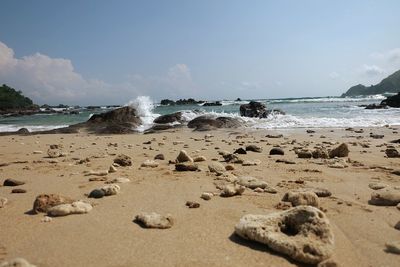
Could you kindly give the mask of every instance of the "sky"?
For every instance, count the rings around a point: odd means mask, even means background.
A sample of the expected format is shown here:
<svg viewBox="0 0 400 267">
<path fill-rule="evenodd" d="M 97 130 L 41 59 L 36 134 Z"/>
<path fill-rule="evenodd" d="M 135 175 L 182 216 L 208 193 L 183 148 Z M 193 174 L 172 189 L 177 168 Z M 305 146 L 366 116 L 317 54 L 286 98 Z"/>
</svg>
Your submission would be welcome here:
<svg viewBox="0 0 400 267">
<path fill-rule="evenodd" d="M 173 0 L 165 1 L 143 0 L 116 1 L 88 0 L 82 1 L 36 0 L 1 0 L 0 5 L 0 84 L 5 83 L 21 91 L 39 104 L 74 104 L 83 105 L 124 104 L 140 95 L 149 95 L 155 102 L 165 98 L 175 99 L 192 97 L 206 100 L 229 99 L 249 99 L 339 95 L 352 86 L 360 83 L 366 85 L 374 84 L 400 68 L 400 0 L 361 1 L 287 0 L 278 1 L 258 0 L 244 1 L 205 0 L 199 1 Z"/>
</svg>

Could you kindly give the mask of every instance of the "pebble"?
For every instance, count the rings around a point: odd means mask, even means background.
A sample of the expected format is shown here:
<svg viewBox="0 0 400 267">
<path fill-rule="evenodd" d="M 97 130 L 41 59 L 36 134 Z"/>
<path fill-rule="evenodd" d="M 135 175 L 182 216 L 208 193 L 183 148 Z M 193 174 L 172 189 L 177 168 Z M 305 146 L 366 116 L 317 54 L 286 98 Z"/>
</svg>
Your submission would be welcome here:
<svg viewBox="0 0 400 267">
<path fill-rule="evenodd" d="M 313 206 L 318 208 L 320 204 L 318 196 L 313 192 L 311 191 L 303 191 L 305 192 L 299 191 L 290 191 L 292 192 L 288 192 L 283 196 L 282 201 L 289 202 L 291 202 L 292 206 L 297 206 L 304 205 Z"/>
<path fill-rule="evenodd" d="M 175 165 L 175 170 L 178 171 L 196 171 L 198 170 L 198 166 L 196 164 L 190 163 L 178 163 L 176 164 Z"/>
<path fill-rule="evenodd" d="M 31 264 L 26 260 L 22 258 L 16 258 L 14 259 L 0 263 L 0 267 L 36 267 L 35 265 Z"/>
<path fill-rule="evenodd" d="M 48 210 L 47 214 L 50 216 L 55 216 L 53 217 L 60 216 L 65 216 L 73 214 L 82 214 L 90 212 L 92 208 L 91 204 L 80 201 L 78 201 L 68 204 L 63 204 L 52 207 Z"/>
<path fill-rule="evenodd" d="M 141 165 L 141 167 L 151 168 L 155 168 L 158 167 L 159 163 L 153 160 L 148 160 L 144 161 Z"/>
<path fill-rule="evenodd" d="M 312 153 L 309 151 L 298 151 L 297 154 L 298 158 L 312 158 Z"/>
<path fill-rule="evenodd" d="M 51 158 L 57 158 L 62 156 L 62 152 L 58 149 L 54 149 L 50 148 L 47 152 L 48 157 Z"/>
<path fill-rule="evenodd" d="M 390 253 L 399 254 L 400 254 L 400 241 L 392 241 L 394 242 L 389 242 L 385 244 L 386 248 L 386 251 Z"/>
<path fill-rule="evenodd" d="M 44 216 L 41 220 L 41 222 L 51 222 L 52 220 L 52 218 L 48 216 Z"/>
<path fill-rule="evenodd" d="M 4 179 L 3 186 L 12 186 L 10 187 L 24 185 L 25 183 L 25 182 L 14 179 L 6 179 L 5 181 Z"/>
<path fill-rule="evenodd" d="M 117 168 L 112 165 L 109 167 L 108 173 L 113 173 L 117 172 Z"/>
<path fill-rule="evenodd" d="M 194 158 L 193 161 L 196 162 L 202 162 L 207 160 L 206 157 L 202 156 L 198 156 Z"/>
<path fill-rule="evenodd" d="M 254 177 L 248 176 L 242 176 L 238 178 L 237 183 L 242 186 L 252 189 L 260 188 L 263 189 L 269 185 L 264 181 L 261 180 Z"/>
<path fill-rule="evenodd" d="M 245 149 L 241 147 L 241 148 L 236 149 L 234 152 L 234 154 L 247 154 L 246 150 Z"/>
<path fill-rule="evenodd" d="M 204 200 L 209 200 L 213 197 L 213 193 L 207 192 L 203 192 L 200 197 L 201 198 Z"/>
<path fill-rule="evenodd" d="M 347 144 L 343 143 L 337 147 L 333 149 L 329 152 L 329 156 L 330 158 L 339 157 L 347 157 L 349 153 L 349 150 Z"/>
<path fill-rule="evenodd" d="M 7 198 L 1 197 L 0 198 L 0 208 L 6 207 L 4 206 L 7 204 L 8 200 Z"/>
<path fill-rule="evenodd" d="M 269 155 L 284 155 L 284 150 L 281 148 L 272 148 L 269 153 Z"/>
<path fill-rule="evenodd" d="M 225 166 L 225 170 L 230 171 L 235 170 L 235 166 L 232 164 L 228 164 Z"/>
<path fill-rule="evenodd" d="M 33 154 L 43 154 L 43 151 L 33 151 Z"/>
<path fill-rule="evenodd" d="M 99 189 L 95 189 L 91 191 L 88 196 L 90 198 L 101 198 L 105 196 L 105 192 L 103 190 Z"/>
<path fill-rule="evenodd" d="M 130 179 L 129 178 L 119 177 L 117 178 L 116 178 L 110 181 L 106 182 L 107 184 L 118 183 L 129 183 L 130 181 Z"/>
<path fill-rule="evenodd" d="M 388 186 L 386 184 L 375 182 L 377 183 L 371 183 L 368 185 L 370 189 L 377 190 L 382 189 Z"/>
<path fill-rule="evenodd" d="M 143 212 L 135 216 L 135 220 L 134 221 L 138 223 L 147 228 L 151 228 L 166 229 L 172 227 L 174 223 L 172 216 L 168 214 L 164 216 L 154 212 L 149 213 L 145 212 Z"/>
<path fill-rule="evenodd" d="M 165 160 L 165 156 L 162 154 L 158 154 L 153 158 L 156 160 Z"/>
<path fill-rule="evenodd" d="M 132 166 L 132 161 L 131 157 L 128 156 L 124 154 L 119 154 L 114 160 L 113 162 L 119 164 L 121 166 Z"/>
<path fill-rule="evenodd" d="M 19 188 L 18 189 L 14 189 L 10 192 L 13 193 L 26 193 L 27 191 L 27 190 Z"/>
<path fill-rule="evenodd" d="M 389 158 L 396 158 L 400 157 L 400 153 L 394 148 L 387 148 L 385 151 L 386 156 Z"/>
<path fill-rule="evenodd" d="M 214 162 L 211 162 L 208 166 L 209 171 L 217 174 L 221 174 L 225 172 L 226 170 L 224 165 L 219 162 L 212 161 Z"/>
<path fill-rule="evenodd" d="M 245 188 L 244 186 L 236 185 L 225 185 L 221 187 L 222 191 L 220 194 L 221 197 L 231 197 L 237 195 L 242 195 L 245 190 Z"/>
<path fill-rule="evenodd" d="M 191 201 L 187 201 L 186 203 L 186 207 L 187 206 L 190 208 L 199 208 L 200 206 L 200 204 L 196 202 Z"/>
<path fill-rule="evenodd" d="M 120 186 L 116 184 L 108 184 L 110 185 L 106 185 L 100 188 L 100 190 L 104 191 L 105 196 L 109 196 L 118 194 L 120 191 Z"/>
<path fill-rule="evenodd" d="M 246 147 L 246 151 L 257 152 L 255 153 L 260 153 L 262 152 L 262 148 L 259 146 L 252 144 L 254 145 L 247 145 Z"/>
<path fill-rule="evenodd" d="M 187 162 L 193 162 L 193 160 L 188 154 L 185 150 L 181 150 L 176 159 L 177 164 L 178 163 Z"/>
<path fill-rule="evenodd" d="M 41 194 L 36 197 L 34 202 L 33 205 L 33 211 L 37 213 L 40 212 L 46 212 L 52 207 L 63 204 L 69 204 L 73 202 L 74 201 L 70 198 L 55 194 Z"/>
<path fill-rule="evenodd" d="M 243 160 L 242 166 L 256 166 L 260 164 L 262 162 L 259 160 L 252 160 L 254 161 L 250 160 L 245 160 L 244 162 Z"/>
</svg>

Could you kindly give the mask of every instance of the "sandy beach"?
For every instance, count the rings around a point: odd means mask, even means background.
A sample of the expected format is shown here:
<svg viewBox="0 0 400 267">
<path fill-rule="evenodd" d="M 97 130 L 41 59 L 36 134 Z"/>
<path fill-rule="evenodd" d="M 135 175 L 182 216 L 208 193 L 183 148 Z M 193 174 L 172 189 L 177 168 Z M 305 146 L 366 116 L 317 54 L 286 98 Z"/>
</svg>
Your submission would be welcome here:
<svg viewBox="0 0 400 267">
<path fill-rule="evenodd" d="M 0 211 L 0 261 L 21 257 L 38 266 L 305 266 L 256 242 L 245 240 L 234 233 L 235 226 L 244 214 L 266 214 L 282 211 L 276 207 L 285 193 L 292 190 L 308 188 L 323 188 L 332 192 L 330 197 L 319 197 L 320 209 L 326 213 L 333 231 L 335 242 L 332 260 L 340 266 L 398 266 L 398 255 L 386 252 L 385 243 L 400 240 L 400 231 L 394 227 L 400 219 L 400 211 L 394 206 L 377 206 L 368 204 L 373 191 L 368 184 L 378 182 L 390 187 L 400 186 L 399 177 L 391 172 L 400 169 L 399 158 L 386 158 L 385 149 L 389 145 L 399 148 L 399 144 L 390 144 L 390 140 L 398 139 L 397 129 L 386 127 L 366 129 L 361 133 L 340 129 L 316 129 L 314 133 L 306 133 L 305 129 L 272 131 L 258 130 L 218 130 L 207 132 L 194 132 L 186 128 L 153 134 L 107 135 L 67 134 L 62 135 L 0 136 L 0 182 L 11 178 L 26 183 L 17 187 L 0 186 L 0 196 L 9 200 Z M 258 165 L 250 166 L 234 165 L 234 169 L 226 172 L 237 176 L 251 176 L 264 181 L 277 190 L 276 195 L 247 188 L 242 195 L 224 198 L 219 196 L 218 184 L 228 183 L 208 170 L 208 164 L 216 160 L 227 166 L 218 151 L 231 151 L 253 143 L 263 149 L 261 153 L 249 152 L 239 156 L 245 160 L 260 161 Z M 51 218 L 51 222 L 43 222 L 44 213 L 35 214 L 31 211 L 36 195 L 52 193 L 91 203 L 93 208 L 89 213 Z M 322 145 L 329 149 L 346 142 L 350 150 L 349 157 L 332 160 L 298 158 L 293 149 L 300 147 L 312 150 L 315 146 Z M 168 229 L 147 229 L 132 221 L 139 212 L 154 212 L 171 215 L 175 223 Z M 88 181 L 96 176 L 109 181 L 119 177 L 129 178 L 130 182 L 119 184 L 121 188 L 119 194 L 98 199 L 86 198 L 91 191 L 104 185 L 106 181 Z M 174 164 L 169 164 L 169 160 L 174 161 L 182 148 L 192 156 L 204 156 L 206 161 L 198 162 L 199 172 L 176 172 Z M 104 176 L 88 175 L 89 171 L 107 171 L 119 153 L 132 157 L 133 166 L 117 167 L 117 171 Z M 52 144 L 62 145 L 62 158 L 48 158 L 47 151 Z M 151 160 L 161 152 L 166 160 L 157 160 L 158 167 L 140 167 L 145 160 Z M 276 146 L 282 147 L 285 154 L 269 156 L 269 151 Z M 200 203 L 200 208 L 189 209 L 185 204 L 188 200 Z M 203 192 L 214 192 L 214 196 L 207 201 L 200 198 Z M 276 159 L 292 160 L 294 164 L 277 163 Z M 15 188 L 25 189 L 27 193 L 10 193 Z M 385 136 L 381 139 L 370 138 L 370 133 Z M 272 135 L 283 134 L 282 138 L 267 138 L 267 134 Z M 87 162 L 78 162 L 87 158 Z"/>
</svg>

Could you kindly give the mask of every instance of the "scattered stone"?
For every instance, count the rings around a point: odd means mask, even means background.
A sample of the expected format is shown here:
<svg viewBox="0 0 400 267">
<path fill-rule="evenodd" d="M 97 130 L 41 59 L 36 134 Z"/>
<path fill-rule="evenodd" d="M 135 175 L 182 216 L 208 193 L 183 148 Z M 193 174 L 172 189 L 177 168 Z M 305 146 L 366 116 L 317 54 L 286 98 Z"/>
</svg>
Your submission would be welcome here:
<svg viewBox="0 0 400 267">
<path fill-rule="evenodd" d="M 394 228 L 398 230 L 400 230 L 400 221 L 399 221 L 395 224 Z"/>
<path fill-rule="evenodd" d="M 225 167 L 226 171 L 230 171 L 235 170 L 235 166 L 232 164 L 227 164 Z"/>
<path fill-rule="evenodd" d="M 141 165 L 141 167 L 145 167 L 152 168 L 158 167 L 159 163 L 153 160 L 148 160 L 144 161 Z"/>
<path fill-rule="evenodd" d="M 177 164 L 178 163 L 187 162 L 193 162 L 193 160 L 188 154 L 185 150 L 181 150 L 179 154 L 176 159 Z"/>
<path fill-rule="evenodd" d="M 398 204 L 396 205 L 398 206 L 396 206 L 399 211 L 400 209 L 400 203 Z"/>
<path fill-rule="evenodd" d="M 287 192 L 282 199 L 282 201 L 289 202 L 291 202 L 293 207 L 294 206 L 307 205 L 317 207 L 318 209 L 319 205 L 319 201 L 318 197 L 314 192 L 310 191 L 290 191 L 292 192 Z"/>
<path fill-rule="evenodd" d="M 118 155 L 114 160 L 114 163 L 116 163 L 120 165 L 121 166 L 132 166 L 132 161 L 131 157 L 128 156 L 123 154 Z"/>
<path fill-rule="evenodd" d="M 223 157 L 226 162 L 232 163 L 236 163 L 240 164 L 243 163 L 243 160 L 238 157 L 237 155 L 233 154 L 227 154 L 223 155 Z"/>
<path fill-rule="evenodd" d="M 198 166 L 196 164 L 190 163 L 178 163 L 176 164 L 175 165 L 175 170 L 178 171 L 196 171 L 198 170 Z"/>
<path fill-rule="evenodd" d="M 91 182 L 96 181 L 107 181 L 107 178 L 105 177 L 91 177 L 93 178 L 89 178 L 90 183 Z"/>
<path fill-rule="evenodd" d="M 376 139 L 383 139 L 384 137 L 384 135 L 375 134 L 371 133 L 370 136 L 371 138 Z"/>
<path fill-rule="evenodd" d="M 117 178 L 116 178 L 110 181 L 106 182 L 107 184 L 120 183 L 126 183 L 130 182 L 130 179 L 129 178 L 119 177 Z"/>
<path fill-rule="evenodd" d="M 108 173 L 113 173 L 117 172 L 116 166 L 115 168 L 112 164 L 109 168 Z"/>
<path fill-rule="evenodd" d="M 62 153 L 59 149 L 54 149 L 50 148 L 47 152 L 48 157 L 51 158 L 56 158 L 61 157 Z"/>
<path fill-rule="evenodd" d="M 368 185 L 370 189 L 377 190 L 382 189 L 386 187 L 387 187 L 387 185 L 382 183 L 376 182 L 372 183 L 371 183 Z"/>
<path fill-rule="evenodd" d="M 33 211 L 37 213 L 42 212 L 46 213 L 50 208 L 58 205 L 65 204 L 70 204 L 74 202 L 75 201 L 70 198 L 55 194 L 42 194 L 37 196 L 33 204 Z"/>
<path fill-rule="evenodd" d="M 8 200 L 7 198 L 1 197 L 0 198 L 0 208 L 6 207 L 4 206 L 7 204 Z"/>
<path fill-rule="evenodd" d="M 221 197 L 229 197 L 237 195 L 243 195 L 241 194 L 245 191 L 245 187 L 244 186 L 236 185 L 232 185 L 228 184 L 230 185 L 225 185 L 221 188 L 222 190 L 222 192 L 220 194 Z"/>
<path fill-rule="evenodd" d="M 312 130 L 309 129 L 305 131 L 309 134 L 316 133 L 314 132 L 316 131 Z"/>
<path fill-rule="evenodd" d="M 165 160 L 165 158 L 164 154 L 158 154 L 153 158 L 156 160 Z"/>
<path fill-rule="evenodd" d="M 339 157 L 347 157 L 349 153 L 349 150 L 347 144 L 343 143 L 342 144 L 330 151 L 329 156 L 330 158 Z"/>
<path fill-rule="evenodd" d="M 252 160 L 254 161 L 249 160 L 245 160 L 242 164 L 242 166 L 256 166 L 260 164 L 262 162 L 259 160 Z"/>
<path fill-rule="evenodd" d="M 264 191 L 265 190 L 259 187 L 256 188 L 252 190 L 257 193 L 263 193 Z"/>
<path fill-rule="evenodd" d="M 390 242 L 385 244 L 386 248 L 386 252 L 397 254 L 400 254 L 400 241 L 392 241 L 394 242 Z"/>
<path fill-rule="evenodd" d="M 269 153 L 269 155 L 284 155 L 284 150 L 281 148 L 272 148 Z"/>
<path fill-rule="evenodd" d="M 11 186 L 11 187 L 23 185 L 25 184 L 25 182 L 14 179 L 6 179 L 5 181 L 4 179 L 3 186 Z"/>
<path fill-rule="evenodd" d="M 285 211 L 273 213 L 266 215 L 247 215 L 243 216 L 235 227 L 235 233 L 245 239 L 256 241 L 265 244 L 271 249 L 280 253 L 284 254 L 297 261 L 309 264 L 316 264 L 327 259 L 333 254 L 334 244 L 334 239 L 330 224 L 324 213 L 318 209 L 310 206 L 300 206 Z"/>
<path fill-rule="evenodd" d="M 296 162 L 284 159 L 277 159 L 276 162 L 279 163 L 292 164 L 296 164 Z"/>
<path fill-rule="evenodd" d="M 33 151 L 33 154 L 43 154 L 43 151 Z"/>
<path fill-rule="evenodd" d="M 45 223 L 49 222 L 52 222 L 52 218 L 48 216 L 44 216 L 41 220 L 41 222 L 47 222 Z"/>
<path fill-rule="evenodd" d="M 26 260 L 22 258 L 16 258 L 14 259 L 0 263 L 0 267 L 36 267 L 35 265 L 31 264 Z"/>
<path fill-rule="evenodd" d="M 47 213 L 50 216 L 65 216 L 73 214 L 82 214 L 90 212 L 92 210 L 92 206 L 88 203 L 86 203 L 81 201 L 77 201 L 70 204 L 63 204 L 55 206 L 49 209 Z"/>
<path fill-rule="evenodd" d="M 208 166 L 209 171 L 212 172 L 216 173 L 217 174 L 221 174 L 225 172 L 225 170 L 226 170 L 224 165 L 219 162 L 218 162 L 212 161 L 214 162 L 211 162 Z"/>
<path fill-rule="evenodd" d="M 26 193 L 27 191 L 27 190 L 19 188 L 15 189 L 14 189 L 10 192 L 13 193 Z"/>
<path fill-rule="evenodd" d="M 264 137 L 269 138 L 281 138 L 284 136 L 281 134 L 276 135 L 268 134 Z"/>
<path fill-rule="evenodd" d="M 142 225 L 147 228 L 153 228 L 166 229 L 172 227 L 174 222 L 173 221 L 172 216 L 168 214 L 165 216 L 158 214 L 154 212 L 148 213 L 144 212 L 135 216 L 135 222 L 136 222 Z"/>
<path fill-rule="evenodd" d="M 95 189 L 91 191 L 88 196 L 90 198 L 101 198 L 105 196 L 105 192 L 103 190 L 99 189 Z"/>
<path fill-rule="evenodd" d="M 246 187 L 252 189 L 259 188 L 263 189 L 267 187 L 269 185 L 264 181 L 260 180 L 254 177 L 248 176 L 241 176 L 243 177 L 239 177 L 237 182 L 238 184 Z"/>
<path fill-rule="evenodd" d="M 339 267 L 339 265 L 335 260 L 331 259 L 327 259 L 327 260 L 321 262 L 316 266 L 319 267 Z"/>
<path fill-rule="evenodd" d="M 332 195 L 332 194 L 328 189 L 320 188 L 307 188 L 308 191 L 312 191 L 313 192 L 319 197 L 328 197 Z"/>
<path fill-rule="evenodd" d="M 209 200 L 213 197 L 213 193 L 207 192 L 203 192 L 201 196 L 199 197 L 202 198 L 204 200 Z"/>
<path fill-rule="evenodd" d="M 186 203 L 186 207 L 187 206 L 190 208 L 199 208 L 200 206 L 200 204 L 196 202 L 191 201 L 187 201 Z"/>
<path fill-rule="evenodd" d="M 369 200 L 369 204 L 381 206 L 395 206 L 399 204 L 400 202 L 400 190 L 388 189 L 384 190 L 380 190 L 376 191 L 371 194 L 371 199 Z"/>
<path fill-rule="evenodd" d="M 90 170 L 89 172 L 84 175 L 87 176 L 104 176 L 108 175 L 108 171 L 107 170 L 103 171 L 96 171 Z"/>
<path fill-rule="evenodd" d="M 194 158 L 193 161 L 196 162 L 202 162 L 208 160 L 203 156 L 198 156 Z"/>
<path fill-rule="evenodd" d="M 280 201 L 276 206 L 275 204 L 275 208 L 281 210 L 287 210 L 291 208 L 292 208 L 292 206 L 290 202 L 286 202 Z"/>
<path fill-rule="evenodd" d="M 261 153 L 262 152 L 262 148 L 256 145 L 252 144 L 253 145 L 247 145 L 246 147 L 246 151 L 250 151 L 258 153 Z"/>
<path fill-rule="evenodd" d="M 275 194 L 278 192 L 274 187 L 268 185 L 264 188 L 264 192 L 268 193 Z"/>
<path fill-rule="evenodd" d="M 312 153 L 309 151 L 298 151 L 297 154 L 298 158 L 312 158 Z"/>
<path fill-rule="evenodd" d="M 312 153 L 312 157 L 316 159 L 319 158 L 327 159 L 329 156 L 327 151 L 325 150 L 327 149 L 318 148 L 320 149 L 315 149 Z"/>
<path fill-rule="evenodd" d="M 396 158 L 400 157 L 400 153 L 394 148 L 387 148 L 385 152 L 386 156 L 389 158 Z"/>
<path fill-rule="evenodd" d="M 247 151 L 243 148 L 241 147 L 237 149 L 234 151 L 234 154 L 247 154 Z"/>
<path fill-rule="evenodd" d="M 120 186 L 116 184 L 108 184 L 110 185 L 106 185 L 99 189 L 103 191 L 104 191 L 105 196 L 115 195 L 119 193 L 120 189 Z"/>
</svg>

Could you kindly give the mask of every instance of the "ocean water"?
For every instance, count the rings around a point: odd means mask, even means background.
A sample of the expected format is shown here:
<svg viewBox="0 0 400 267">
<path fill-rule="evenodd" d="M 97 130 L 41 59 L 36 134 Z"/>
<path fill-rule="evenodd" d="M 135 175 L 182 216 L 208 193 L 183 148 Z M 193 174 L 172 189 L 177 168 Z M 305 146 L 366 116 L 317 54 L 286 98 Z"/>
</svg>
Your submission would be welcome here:
<svg viewBox="0 0 400 267">
<path fill-rule="evenodd" d="M 241 117 L 244 126 L 253 128 L 264 129 L 316 128 L 359 127 L 377 127 L 387 125 L 400 125 L 400 109 L 367 110 L 359 106 L 374 103 L 378 103 L 386 97 L 382 95 L 375 95 L 375 96 L 351 98 L 327 97 L 300 98 L 282 99 L 254 99 L 266 104 L 268 109 L 280 109 L 286 112 L 286 115 L 273 115 L 265 119 L 247 118 Z M 251 100 L 236 101 L 230 100 L 221 100 L 222 106 L 206 107 L 199 105 L 171 106 L 162 106 L 153 102 L 148 96 L 141 96 L 125 104 L 135 107 L 143 121 L 143 125 L 138 130 L 142 131 L 152 126 L 153 119 L 160 115 L 167 114 L 179 111 L 183 112 L 185 120 L 188 121 L 200 115 L 239 117 L 239 108 L 241 104 L 247 103 Z M 27 128 L 31 131 L 35 131 L 58 128 L 85 121 L 95 113 L 105 112 L 110 109 L 104 107 L 99 109 L 93 110 L 81 109 L 79 114 L 41 114 L 28 116 L 14 117 L 0 117 L 0 132 L 17 130 L 23 127 Z"/>
</svg>

